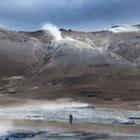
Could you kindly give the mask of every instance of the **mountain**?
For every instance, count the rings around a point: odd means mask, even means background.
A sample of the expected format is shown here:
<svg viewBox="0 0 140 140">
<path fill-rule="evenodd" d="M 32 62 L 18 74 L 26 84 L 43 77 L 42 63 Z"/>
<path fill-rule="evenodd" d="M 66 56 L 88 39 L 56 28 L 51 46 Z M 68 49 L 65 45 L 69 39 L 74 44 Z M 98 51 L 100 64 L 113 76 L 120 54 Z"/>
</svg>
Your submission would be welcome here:
<svg viewBox="0 0 140 140">
<path fill-rule="evenodd" d="M 107 29 L 103 31 L 93 32 L 83 32 L 70 30 L 60 29 L 62 39 L 56 41 L 54 36 L 49 32 L 45 32 L 41 30 L 33 32 L 23 32 L 25 31 L 17 32 L 4 29 L 0 29 L 0 93 L 3 96 L 7 96 L 23 98 L 44 99 L 48 99 L 66 97 L 75 98 L 73 99 L 90 101 L 107 100 L 111 101 L 116 99 L 123 100 L 139 100 L 140 86 L 140 31 L 138 26 L 124 27 L 114 26 L 110 29 Z"/>
</svg>

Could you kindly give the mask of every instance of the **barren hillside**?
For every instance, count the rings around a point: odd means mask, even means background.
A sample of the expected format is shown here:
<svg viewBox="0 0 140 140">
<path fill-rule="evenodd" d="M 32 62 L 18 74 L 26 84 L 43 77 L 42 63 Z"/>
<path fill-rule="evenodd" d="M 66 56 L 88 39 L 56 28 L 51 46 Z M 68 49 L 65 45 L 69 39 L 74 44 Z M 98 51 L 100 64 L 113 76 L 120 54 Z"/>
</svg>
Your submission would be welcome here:
<svg viewBox="0 0 140 140">
<path fill-rule="evenodd" d="M 140 68 L 139 70 L 140 62 L 140 33 L 139 29 L 135 31 L 131 30 L 120 31 L 120 28 L 114 27 L 110 30 L 95 32 L 83 32 L 60 29 L 62 35 L 62 39 L 56 42 L 54 36 L 41 30 L 34 32 L 18 32 L 0 29 L 0 93 L 4 96 L 21 97 L 23 98 L 48 99 L 65 97 L 69 97 L 80 100 L 92 101 L 103 100 L 107 100 L 111 101 L 116 100 L 140 100 Z"/>
</svg>

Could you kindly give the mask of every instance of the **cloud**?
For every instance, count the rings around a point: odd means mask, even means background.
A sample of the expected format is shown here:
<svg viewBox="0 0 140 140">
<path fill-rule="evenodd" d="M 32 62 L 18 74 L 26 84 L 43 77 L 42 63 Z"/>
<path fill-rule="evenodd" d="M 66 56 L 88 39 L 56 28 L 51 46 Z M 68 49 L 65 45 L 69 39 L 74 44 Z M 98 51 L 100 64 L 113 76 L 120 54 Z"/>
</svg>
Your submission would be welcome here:
<svg viewBox="0 0 140 140">
<path fill-rule="evenodd" d="M 116 24 L 134 24 L 140 22 L 139 14 L 140 12 L 140 7 L 139 9 L 140 1 L 138 0 L 69 0 L 63 0 L 59 1 L 57 0 L 1 0 L 0 4 L 0 24 L 2 24 L 1 22 L 6 23 L 6 27 L 13 28 L 19 30 L 33 30 L 38 29 L 40 25 L 45 22 L 50 22 L 60 27 L 76 29 L 85 30 L 94 30 L 107 27 Z"/>
</svg>

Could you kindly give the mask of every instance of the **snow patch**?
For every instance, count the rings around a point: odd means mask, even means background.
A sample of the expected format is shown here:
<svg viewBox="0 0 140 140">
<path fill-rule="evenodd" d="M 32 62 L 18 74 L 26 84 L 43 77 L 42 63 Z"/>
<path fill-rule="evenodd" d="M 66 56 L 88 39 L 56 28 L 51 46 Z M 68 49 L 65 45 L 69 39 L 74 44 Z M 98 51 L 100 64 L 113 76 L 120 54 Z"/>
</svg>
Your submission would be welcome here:
<svg viewBox="0 0 140 140">
<path fill-rule="evenodd" d="M 139 28 L 131 26 L 115 26 L 117 27 L 113 27 L 109 29 L 106 30 L 114 33 L 118 33 L 129 32 L 139 32 L 140 30 Z"/>
</svg>

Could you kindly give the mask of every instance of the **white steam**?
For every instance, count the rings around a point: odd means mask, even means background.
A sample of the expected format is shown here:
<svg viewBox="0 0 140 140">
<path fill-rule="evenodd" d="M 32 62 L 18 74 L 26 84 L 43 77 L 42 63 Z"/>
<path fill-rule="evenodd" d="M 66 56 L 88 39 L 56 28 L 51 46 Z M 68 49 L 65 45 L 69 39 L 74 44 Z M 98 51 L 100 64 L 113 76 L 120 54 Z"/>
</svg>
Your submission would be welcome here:
<svg viewBox="0 0 140 140">
<path fill-rule="evenodd" d="M 54 37 L 55 41 L 59 41 L 63 40 L 63 38 L 61 34 L 61 32 L 60 32 L 58 27 L 50 23 L 47 23 L 42 26 L 42 30 L 46 31 L 45 32 L 49 33 Z"/>
<path fill-rule="evenodd" d="M 61 32 L 58 27 L 50 23 L 47 23 L 43 25 L 41 29 L 45 31 L 45 33 L 49 33 L 50 34 L 54 37 L 55 41 L 57 41 L 58 42 L 63 40 L 64 41 L 76 41 L 76 40 L 70 37 L 64 36 L 66 37 L 62 37 Z"/>
<path fill-rule="evenodd" d="M 139 32 L 140 30 L 139 28 L 132 26 L 119 26 L 117 27 L 116 27 L 108 29 L 107 30 L 114 33 L 118 33 L 131 32 Z"/>
<path fill-rule="evenodd" d="M 0 136 L 5 135 L 9 132 L 7 131 L 10 131 L 14 129 L 13 124 L 13 122 L 9 120 L 10 121 L 7 120 L 3 121 L 5 120 L 1 120 L 0 123 Z"/>
</svg>

